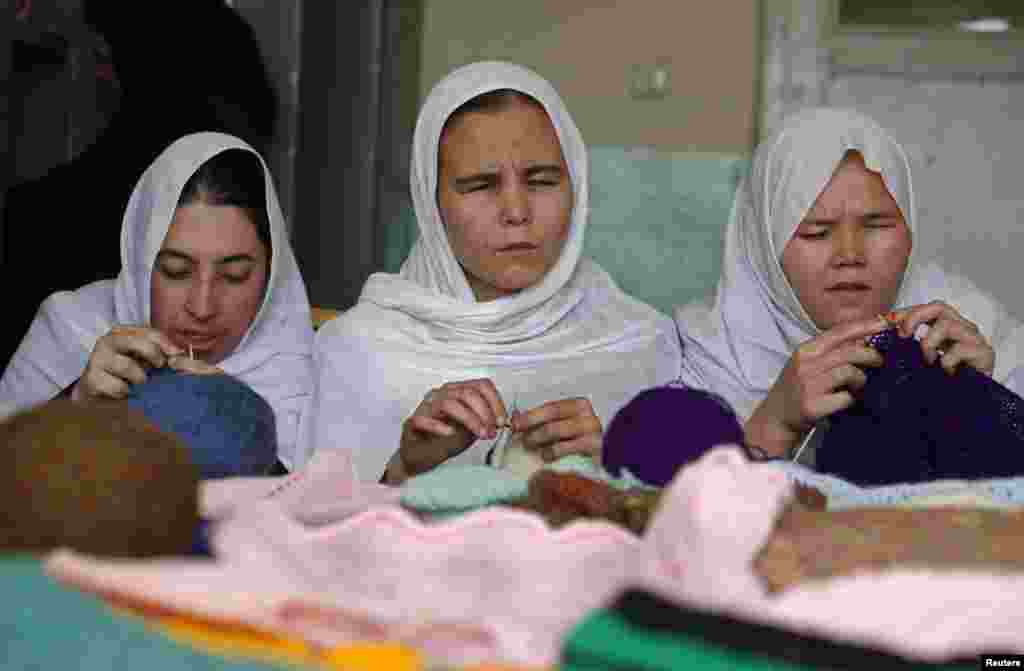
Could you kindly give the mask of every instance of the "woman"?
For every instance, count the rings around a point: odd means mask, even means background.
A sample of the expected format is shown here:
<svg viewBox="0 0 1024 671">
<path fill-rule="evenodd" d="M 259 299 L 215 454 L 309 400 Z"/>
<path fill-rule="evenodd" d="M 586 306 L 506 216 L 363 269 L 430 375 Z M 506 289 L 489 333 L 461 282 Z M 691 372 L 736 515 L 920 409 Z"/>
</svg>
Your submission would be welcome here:
<svg viewBox="0 0 1024 671">
<path fill-rule="evenodd" d="M 307 450 L 350 449 L 357 479 L 396 483 L 445 462 L 484 464 L 498 430 L 508 419 L 525 448 L 549 461 L 574 452 L 600 456 L 602 430 L 615 411 L 640 390 L 678 377 L 679 342 L 672 321 L 621 292 L 605 272 L 581 255 L 589 207 L 586 151 L 580 134 L 555 90 L 535 73 L 516 65 L 488 62 L 457 68 L 435 87 L 422 108 L 415 131 L 411 172 L 412 192 L 420 236 L 398 275 L 376 274 L 369 279 L 356 306 L 318 331 L 316 352 L 319 375 L 313 411 L 303 423 Z"/>
<path fill-rule="evenodd" d="M 120 399 L 147 379 L 147 371 L 167 366 L 194 371 L 216 367 L 246 383 L 269 402 L 274 411 L 280 459 L 286 467 L 294 461 L 299 415 L 305 408 L 312 386 L 312 331 L 308 298 L 290 246 L 270 174 L 261 157 L 249 145 L 234 137 L 218 133 L 198 133 L 183 137 L 166 149 L 144 173 L 131 196 L 122 222 L 121 247 L 122 269 L 117 279 L 96 282 L 70 292 L 59 292 L 46 299 L 0 382 L 0 404 L 16 411 L 65 393 L 76 399 Z"/>
<path fill-rule="evenodd" d="M 913 252 L 920 234 L 909 163 L 903 149 L 875 122 L 851 110 L 813 109 L 795 115 L 758 148 L 750 174 L 738 191 L 727 230 L 722 275 L 713 309 L 693 305 L 676 312 L 685 350 L 683 381 L 721 393 L 745 420 L 746 443 L 772 456 L 781 456 L 804 444 L 815 424 L 854 403 L 853 393 L 865 384 L 864 368 L 881 366 L 882 358 L 864 340 L 896 323 L 903 336 L 928 331 L 920 341 L 927 362 L 939 360 L 950 374 L 966 364 L 1004 381 L 1019 358 L 1020 327 L 1000 306 L 965 279 L 945 273 L 936 264 L 920 265 Z"/>
</svg>

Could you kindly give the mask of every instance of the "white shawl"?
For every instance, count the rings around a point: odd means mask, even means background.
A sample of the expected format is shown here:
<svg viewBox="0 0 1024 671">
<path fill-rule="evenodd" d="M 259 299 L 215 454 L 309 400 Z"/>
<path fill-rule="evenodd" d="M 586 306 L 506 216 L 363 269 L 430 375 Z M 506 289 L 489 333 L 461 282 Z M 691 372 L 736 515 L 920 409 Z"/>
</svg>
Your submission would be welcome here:
<svg viewBox="0 0 1024 671">
<path fill-rule="evenodd" d="M 122 270 L 116 280 L 102 280 L 73 291 L 59 291 L 46 299 L 0 381 L 0 404 L 18 410 L 52 398 L 81 377 L 97 340 L 116 325 L 150 323 L 150 282 L 156 257 L 166 235 L 184 185 L 202 164 L 224 150 L 238 147 L 259 155 L 248 145 L 235 137 L 218 133 L 198 133 L 183 137 L 166 149 L 143 174 L 132 193 L 122 222 L 121 245 Z M 265 398 L 275 410 L 280 458 L 287 465 L 293 460 L 300 414 L 307 405 L 313 384 L 312 363 L 313 331 L 305 287 L 293 254 L 269 169 L 260 157 L 264 172 L 272 248 L 271 268 L 266 295 L 260 309 L 236 350 L 218 364 L 224 371 L 244 381 Z"/>
<path fill-rule="evenodd" d="M 916 251 L 922 230 L 918 222 L 910 164 L 902 147 L 874 121 L 852 110 L 815 107 L 792 116 L 757 149 L 750 172 L 738 188 L 726 233 L 722 272 L 713 306 L 697 303 L 676 309 L 676 319 L 684 344 L 683 380 L 692 385 L 708 388 L 724 396 L 746 420 L 771 387 L 797 346 L 821 333 L 805 311 L 783 272 L 780 261 L 784 248 L 849 149 L 860 151 L 868 168 L 879 173 L 904 215 Z M 947 273 L 934 263 L 922 267 L 912 252 L 894 308 L 905 307 L 942 299 L 978 326 L 996 350 L 995 379 L 1005 382 L 1012 368 L 1020 363 L 1024 354 L 1024 332 L 999 304 L 965 278 Z"/>
<path fill-rule="evenodd" d="M 581 257 L 588 212 L 588 166 L 584 141 L 555 89 L 537 74 L 516 65 L 492 62 L 471 64 L 453 71 L 434 88 L 421 110 L 415 132 L 411 168 L 412 194 L 420 235 L 398 275 L 376 273 L 369 278 L 356 306 L 320 329 L 317 338 L 318 385 L 313 412 L 303 422 L 303 442 L 307 449 L 350 449 L 357 478 L 377 481 L 399 446 L 401 426 L 429 390 L 444 383 L 482 377 L 493 379 L 506 404 L 528 409 L 548 401 L 588 396 L 605 427 L 616 410 L 642 389 L 676 379 L 680 362 L 679 342 L 672 320 L 623 293 L 599 266 Z M 530 95 L 544 105 L 560 140 L 575 195 L 569 234 L 557 262 L 539 283 L 514 295 L 478 303 L 450 247 L 436 199 L 439 138 L 445 121 L 456 108 L 480 94 L 499 89 L 513 89 Z M 456 459 L 464 463 L 481 463 L 491 442 L 480 441 Z"/>
</svg>

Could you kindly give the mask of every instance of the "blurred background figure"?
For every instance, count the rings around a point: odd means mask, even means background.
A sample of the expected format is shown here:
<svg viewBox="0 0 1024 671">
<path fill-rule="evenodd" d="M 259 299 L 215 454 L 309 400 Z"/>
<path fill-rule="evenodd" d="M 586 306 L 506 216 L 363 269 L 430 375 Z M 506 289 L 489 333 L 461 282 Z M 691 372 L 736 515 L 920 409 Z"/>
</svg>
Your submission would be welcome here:
<svg viewBox="0 0 1024 671">
<path fill-rule="evenodd" d="M 48 2 L 22 0 L 17 7 L 17 29 L 13 49 L 11 100 L 27 100 L 53 79 L 71 72 L 71 95 L 53 105 L 54 94 L 36 108 L 65 119 L 64 143 L 79 145 L 71 151 L 47 152 L 31 128 L 35 124 L 37 135 L 55 126 L 27 116 L 36 112 L 31 105 L 12 105 L 12 133 L 20 166 L 4 201 L 2 275 L 11 290 L 0 348 L 0 368 L 5 367 L 41 302 L 49 293 L 117 275 L 120 269 L 118 238 L 125 206 L 138 178 L 159 153 L 175 139 L 193 132 L 217 130 L 240 137 L 264 153 L 274 138 L 278 101 L 251 25 L 222 0 L 177 0 L 171 3 L 128 3 L 111 0 Z M 91 102 L 91 109 L 80 109 L 79 123 L 68 123 L 70 109 Z M 60 162 L 61 155 L 75 155 L 70 161 Z M 91 90 L 92 95 L 80 96 L 82 88 Z M 89 125 L 96 131 L 89 139 Z"/>
</svg>

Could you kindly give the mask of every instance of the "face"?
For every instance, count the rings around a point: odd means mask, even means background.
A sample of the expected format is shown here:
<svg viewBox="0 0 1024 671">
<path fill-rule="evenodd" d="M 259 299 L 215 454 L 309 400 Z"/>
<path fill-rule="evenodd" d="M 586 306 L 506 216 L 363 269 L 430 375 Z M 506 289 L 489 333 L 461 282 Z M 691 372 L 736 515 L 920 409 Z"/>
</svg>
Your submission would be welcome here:
<svg viewBox="0 0 1024 671">
<path fill-rule="evenodd" d="M 232 353 L 247 332 L 261 305 L 267 280 L 267 248 L 259 238 L 255 226 L 245 211 L 233 206 L 211 205 L 199 201 L 178 208 L 153 268 L 151 287 L 151 324 L 187 351 L 190 344 L 197 359 L 216 365 Z"/>
<path fill-rule="evenodd" d="M 783 270 L 807 313 L 822 330 L 855 320 L 872 318 L 892 309 L 909 257 L 912 241 L 903 215 L 879 174 L 867 169 L 859 153 L 851 152 L 843 160 L 784 250 L 781 262 Z"/>
<path fill-rule="evenodd" d="M 439 148 L 438 203 L 452 250 L 462 267 L 478 301 L 486 301 L 512 294 L 537 283 L 557 261 L 569 229 L 573 202 L 573 195 L 567 168 L 556 133 L 545 111 L 534 104 L 518 101 L 499 111 L 471 112 L 463 114 L 443 133 Z"/>
</svg>

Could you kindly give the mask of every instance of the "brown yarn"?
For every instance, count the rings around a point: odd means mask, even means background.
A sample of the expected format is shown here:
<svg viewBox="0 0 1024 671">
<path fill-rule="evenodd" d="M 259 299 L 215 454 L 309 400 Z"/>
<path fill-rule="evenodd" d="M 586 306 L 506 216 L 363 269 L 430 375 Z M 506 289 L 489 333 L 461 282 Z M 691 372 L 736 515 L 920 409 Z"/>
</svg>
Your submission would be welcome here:
<svg viewBox="0 0 1024 671">
<path fill-rule="evenodd" d="M 0 476 L 0 550 L 40 552 L 64 546 L 88 554 L 128 557 L 145 557 L 186 553 L 191 546 L 198 523 L 198 472 L 185 445 L 176 437 L 158 430 L 140 413 L 118 402 L 79 402 L 57 399 L 20 413 L 0 423 L 0 444 L 12 463 Z"/>
</svg>

